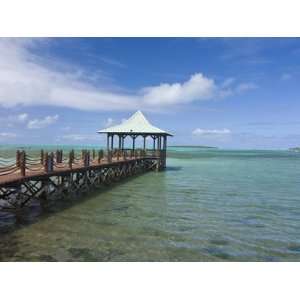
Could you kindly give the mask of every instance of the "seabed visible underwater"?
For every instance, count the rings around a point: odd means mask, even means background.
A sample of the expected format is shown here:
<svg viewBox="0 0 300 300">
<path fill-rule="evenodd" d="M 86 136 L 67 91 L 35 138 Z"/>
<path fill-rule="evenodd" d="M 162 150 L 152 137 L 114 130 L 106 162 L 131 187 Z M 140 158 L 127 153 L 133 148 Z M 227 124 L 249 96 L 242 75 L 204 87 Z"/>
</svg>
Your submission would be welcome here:
<svg viewBox="0 0 300 300">
<path fill-rule="evenodd" d="M 285 151 L 242 151 L 190 148 L 171 148 L 168 152 L 167 168 L 166 172 L 152 172 L 136 177 L 84 196 L 57 202 L 46 212 L 41 213 L 38 206 L 29 211 L 22 222 L 16 225 L 13 216 L 3 214 L 0 218 L 0 261 L 300 261 L 300 153 Z M 16 150 L 6 148 L 6 152 Z"/>
</svg>

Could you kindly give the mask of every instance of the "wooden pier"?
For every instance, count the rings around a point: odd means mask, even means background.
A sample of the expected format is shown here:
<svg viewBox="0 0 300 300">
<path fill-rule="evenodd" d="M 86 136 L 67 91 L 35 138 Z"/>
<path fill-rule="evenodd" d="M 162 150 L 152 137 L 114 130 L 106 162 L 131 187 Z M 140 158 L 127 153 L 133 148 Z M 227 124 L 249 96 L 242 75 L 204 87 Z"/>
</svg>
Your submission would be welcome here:
<svg viewBox="0 0 300 300">
<path fill-rule="evenodd" d="M 159 170 L 161 151 L 129 150 L 125 150 L 105 151 L 101 150 L 95 151 L 84 150 L 79 154 L 75 155 L 73 150 L 64 154 L 62 150 L 49 153 L 42 150 L 39 156 L 32 156 L 24 151 L 17 151 L 15 160 L 0 158 L 0 210 L 10 211 L 11 210 L 19 210 L 30 204 L 31 200 L 39 200 L 43 206 L 53 198 L 61 198 L 75 194 L 85 192 L 92 188 L 96 188 L 107 185 L 125 178 L 152 170 Z"/>
</svg>

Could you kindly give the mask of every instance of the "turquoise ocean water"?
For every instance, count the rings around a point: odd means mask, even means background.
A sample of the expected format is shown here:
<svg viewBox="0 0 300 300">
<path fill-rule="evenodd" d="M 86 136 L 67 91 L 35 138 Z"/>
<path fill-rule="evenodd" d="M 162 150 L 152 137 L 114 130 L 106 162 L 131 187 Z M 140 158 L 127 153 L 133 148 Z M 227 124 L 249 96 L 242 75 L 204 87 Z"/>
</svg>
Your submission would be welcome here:
<svg viewBox="0 0 300 300">
<path fill-rule="evenodd" d="M 30 213 L 25 224 L 13 225 L 11 217 L 7 216 L 0 218 L 0 228 L 4 228 L 0 234 L 0 260 L 5 261 L 171 261 L 300 261 L 300 153 L 286 151 L 224 150 L 193 148 L 170 148 L 168 152 L 167 168 L 166 172 L 151 172 L 79 198 L 60 201 L 47 212 L 42 214 Z M 0 152 L 8 156 L 13 151 L 11 147 L 1 146 Z"/>
</svg>

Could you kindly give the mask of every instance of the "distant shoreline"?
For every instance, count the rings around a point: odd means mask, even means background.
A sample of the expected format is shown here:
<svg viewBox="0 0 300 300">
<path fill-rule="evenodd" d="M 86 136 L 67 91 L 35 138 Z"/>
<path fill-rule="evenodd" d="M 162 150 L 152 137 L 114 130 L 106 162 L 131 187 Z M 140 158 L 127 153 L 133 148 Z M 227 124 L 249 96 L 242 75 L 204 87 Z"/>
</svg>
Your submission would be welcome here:
<svg viewBox="0 0 300 300">
<path fill-rule="evenodd" d="M 171 147 L 178 148 L 198 148 L 213 149 L 218 149 L 218 147 L 209 146 L 205 146 L 199 145 L 200 146 L 194 145 L 176 145 L 174 146 L 168 146 L 168 148 L 173 148 Z"/>
<path fill-rule="evenodd" d="M 300 152 L 300 147 L 296 147 L 292 148 L 287 149 L 290 151 Z"/>
</svg>

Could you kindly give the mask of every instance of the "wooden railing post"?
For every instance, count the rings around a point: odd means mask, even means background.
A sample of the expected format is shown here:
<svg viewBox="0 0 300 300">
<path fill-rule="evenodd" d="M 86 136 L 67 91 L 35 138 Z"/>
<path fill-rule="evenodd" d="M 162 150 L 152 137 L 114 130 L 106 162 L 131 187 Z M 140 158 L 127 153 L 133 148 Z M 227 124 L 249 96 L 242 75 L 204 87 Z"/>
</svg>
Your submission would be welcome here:
<svg viewBox="0 0 300 300">
<path fill-rule="evenodd" d="M 44 157 L 44 170 L 47 174 L 48 172 L 48 168 L 49 160 L 49 156 L 48 152 L 45 152 Z"/>
<path fill-rule="evenodd" d="M 20 165 L 21 152 L 18 150 L 17 149 L 16 156 L 16 167 L 20 168 L 20 167 L 21 163 Z"/>
<path fill-rule="evenodd" d="M 102 159 L 103 159 L 104 154 L 103 156 L 103 150 L 99 150 L 98 153 L 98 164 L 100 164 Z"/>
<path fill-rule="evenodd" d="M 60 151 L 58 150 L 56 150 L 55 155 L 56 163 L 60 163 Z"/>
<path fill-rule="evenodd" d="M 20 154 L 20 168 L 21 176 L 25 176 L 26 174 L 26 155 L 25 151 L 22 151 Z"/>
<path fill-rule="evenodd" d="M 49 172 L 53 172 L 54 166 L 54 154 L 52 151 L 49 157 L 49 167 L 48 165 L 49 169 Z"/>
<path fill-rule="evenodd" d="M 58 157 L 57 161 L 58 163 L 62 163 L 62 160 L 63 152 L 64 151 L 60 150 L 58 152 Z"/>
<path fill-rule="evenodd" d="M 40 161 L 41 165 L 44 165 L 44 150 L 41 150 L 40 153 Z"/>
<path fill-rule="evenodd" d="M 84 167 L 88 167 L 90 164 L 90 151 L 85 151 L 84 156 L 84 161 L 83 159 L 84 165 Z"/>
<path fill-rule="evenodd" d="M 98 152 L 97 163 L 100 164 L 101 162 L 101 157 L 100 150 L 98 150 Z"/>
<path fill-rule="evenodd" d="M 69 151 L 68 160 L 68 165 L 71 170 L 72 168 L 72 151 L 73 150 Z"/>
<path fill-rule="evenodd" d="M 50 154 L 47 151 L 45 154 L 44 162 L 45 160 L 44 165 L 44 169 L 46 173 L 48 173 L 53 172 L 54 162 L 54 155 L 52 151 Z"/>
<path fill-rule="evenodd" d="M 112 162 L 112 153 L 109 149 L 107 152 L 107 160 L 109 163 Z"/>
</svg>

